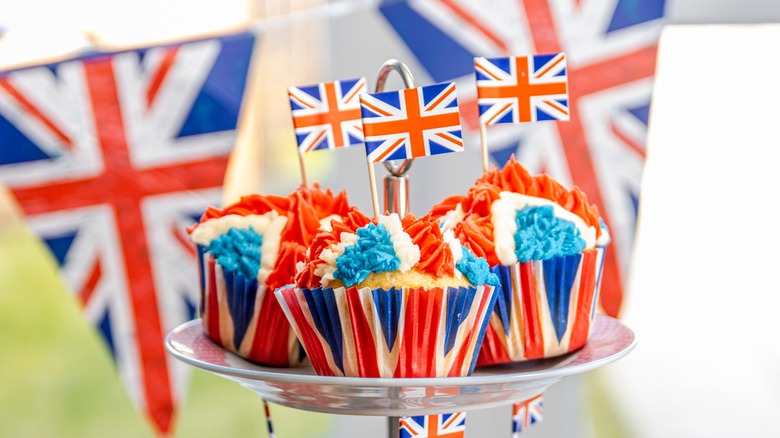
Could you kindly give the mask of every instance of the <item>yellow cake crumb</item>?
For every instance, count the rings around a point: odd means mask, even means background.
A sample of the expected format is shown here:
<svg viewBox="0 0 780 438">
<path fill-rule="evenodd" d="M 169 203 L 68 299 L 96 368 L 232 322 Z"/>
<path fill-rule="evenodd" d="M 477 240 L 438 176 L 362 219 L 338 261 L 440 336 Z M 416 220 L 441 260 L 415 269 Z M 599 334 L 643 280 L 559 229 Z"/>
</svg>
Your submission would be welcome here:
<svg viewBox="0 0 780 438">
<path fill-rule="evenodd" d="M 381 288 L 386 290 L 394 287 L 424 287 L 429 288 L 444 287 L 468 287 L 472 285 L 464 275 L 460 279 L 453 276 L 441 277 L 441 278 L 415 270 L 411 270 L 407 272 L 394 271 L 390 272 L 370 273 L 364 281 L 356 285 L 357 289 L 368 288 L 374 289 Z M 345 286 L 341 280 L 334 280 L 329 283 L 328 287 L 336 288 Z"/>
</svg>

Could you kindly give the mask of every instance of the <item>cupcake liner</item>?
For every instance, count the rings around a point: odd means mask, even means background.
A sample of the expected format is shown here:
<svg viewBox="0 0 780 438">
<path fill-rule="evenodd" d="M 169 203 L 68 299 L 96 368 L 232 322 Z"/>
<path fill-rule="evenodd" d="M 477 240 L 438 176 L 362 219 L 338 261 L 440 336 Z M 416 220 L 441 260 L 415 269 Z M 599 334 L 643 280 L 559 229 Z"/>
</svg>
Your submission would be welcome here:
<svg viewBox="0 0 780 438">
<path fill-rule="evenodd" d="M 475 365 L 477 354 L 490 318 L 496 295 L 492 286 L 485 285 L 477 287 L 445 288 L 393 288 L 389 290 L 364 288 L 323 288 L 311 289 L 287 287 L 278 289 L 275 294 L 301 342 L 318 374 L 354 377 L 438 377 L 470 375 Z"/>
<path fill-rule="evenodd" d="M 478 366 L 537 359 L 561 355 L 583 347 L 588 340 L 595 312 L 603 264 L 605 247 L 598 247 L 572 256 L 555 257 L 549 260 L 518 263 L 511 266 L 496 266 L 491 269 L 499 276 L 501 287 L 478 359 Z"/>
<path fill-rule="evenodd" d="M 204 330 L 209 337 L 223 347 L 251 361 L 274 366 L 296 366 L 305 359 L 305 354 L 275 297 L 272 289 L 258 285 L 256 278 L 248 279 L 241 274 L 224 270 L 203 247 L 199 245 L 198 252 L 201 275 L 201 314 Z"/>
</svg>

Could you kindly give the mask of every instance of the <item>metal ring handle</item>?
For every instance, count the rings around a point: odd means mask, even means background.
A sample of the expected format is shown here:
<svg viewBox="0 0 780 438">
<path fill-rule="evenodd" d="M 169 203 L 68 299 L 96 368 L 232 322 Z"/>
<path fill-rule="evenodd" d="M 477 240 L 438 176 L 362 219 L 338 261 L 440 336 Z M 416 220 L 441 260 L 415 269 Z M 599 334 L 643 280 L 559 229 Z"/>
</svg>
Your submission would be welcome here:
<svg viewBox="0 0 780 438">
<path fill-rule="evenodd" d="M 395 59 L 390 59 L 383 64 L 379 72 L 375 88 L 375 92 L 380 92 L 384 91 L 385 83 L 390 72 L 395 71 L 400 75 L 405 87 L 410 88 L 414 88 L 414 80 L 411 72 L 405 64 Z M 391 174 L 398 177 L 404 175 L 411 167 L 413 159 L 406 159 L 397 167 L 385 160 L 384 165 Z"/>
</svg>

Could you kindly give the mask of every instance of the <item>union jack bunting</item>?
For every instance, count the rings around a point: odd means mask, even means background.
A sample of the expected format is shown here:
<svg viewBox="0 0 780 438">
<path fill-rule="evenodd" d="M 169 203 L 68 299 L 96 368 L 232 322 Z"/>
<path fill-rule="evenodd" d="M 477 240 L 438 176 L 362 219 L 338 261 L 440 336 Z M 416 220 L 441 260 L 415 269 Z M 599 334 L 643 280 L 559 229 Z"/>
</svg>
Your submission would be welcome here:
<svg viewBox="0 0 780 438">
<path fill-rule="evenodd" d="M 118 373 L 134 403 L 148 415 L 159 434 L 166 434 L 185 382 L 184 367 L 167 358 L 163 344 L 165 334 L 194 315 L 198 299 L 198 273 L 195 251 L 185 233 L 207 205 L 218 203 L 225 167 L 235 138 L 238 115 L 255 38 L 253 34 L 243 33 L 218 38 L 114 53 L 95 54 L 54 64 L 0 73 L 0 178 L 9 186 L 35 231 L 43 238 L 59 264 L 65 281 L 81 303 L 84 316 L 100 330 L 116 362 Z"/>
<path fill-rule="evenodd" d="M 569 123 L 534 123 L 514 126 L 498 125 L 488 132 L 491 158 L 501 167 L 513 153 L 530 172 L 546 172 L 566 186 L 577 185 L 587 194 L 590 202 L 599 206 L 600 213 L 610 228 L 613 243 L 606 256 L 599 304 L 608 315 L 618 316 L 623 294 L 623 280 L 629 264 L 637 212 L 639 189 L 645 153 L 646 133 L 659 33 L 665 22 L 665 0 L 647 0 L 640 2 L 628 0 L 545 0 L 520 2 L 513 0 L 384 0 L 380 8 L 381 15 L 395 30 L 396 36 L 377 33 L 376 41 L 404 44 L 417 57 L 406 61 L 419 77 L 438 82 L 453 81 L 458 82 L 466 139 L 480 127 L 477 90 L 474 86 L 474 57 L 499 58 L 518 53 L 566 53 L 570 118 Z M 350 45 L 345 45 L 339 50 L 354 50 Z"/>
<path fill-rule="evenodd" d="M 523 432 L 533 425 L 542 422 L 543 418 L 543 395 L 541 394 L 537 396 L 520 403 L 513 404 L 513 433 L 512 438 L 519 438 L 521 433 Z"/>
<path fill-rule="evenodd" d="M 293 124 L 300 154 L 321 149 L 333 149 L 352 146 L 363 142 L 363 128 L 361 122 L 360 102 L 358 96 L 366 91 L 366 78 L 359 78 L 298 87 L 290 87 L 288 91 L 292 112 Z"/>
<path fill-rule="evenodd" d="M 367 154 L 369 162 L 380 162 L 388 160 L 408 159 L 439 154 L 463 151 L 463 144 L 455 83 L 450 82 L 415 88 L 372 94 L 365 94 L 360 97 L 363 125 Z"/>
<path fill-rule="evenodd" d="M 474 61 L 477 83 L 477 101 L 479 108 L 480 122 L 486 125 L 492 125 L 500 123 L 518 123 L 550 120 L 569 121 L 569 115 L 565 53 L 549 55 L 539 55 L 528 57 L 487 58 L 477 57 Z"/>
<path fill-rule="evenodd" d="M 461 413 L 420 416 L 402 417 L 399 422 L 399 428 L 400 438 L 409 438 L 413 437 L 420 438 L 461 438 L 465 437 L 466 420 L 466 412 L 459 412 Z"/>
</svg>

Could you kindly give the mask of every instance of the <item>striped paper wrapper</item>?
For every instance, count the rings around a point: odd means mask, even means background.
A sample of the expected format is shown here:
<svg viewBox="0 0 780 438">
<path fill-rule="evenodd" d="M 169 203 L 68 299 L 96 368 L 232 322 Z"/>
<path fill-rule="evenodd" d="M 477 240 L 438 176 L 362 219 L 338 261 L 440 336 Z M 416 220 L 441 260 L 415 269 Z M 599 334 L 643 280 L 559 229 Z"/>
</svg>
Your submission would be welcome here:
<svg viewBox="0 0 780 438">
<path fill-rule="evenodd" d="M 393 288 L 389 290 L 364 288 L 342 288 L 307 289 L 288 287 L 277 289 L 276 295 L 318 374 L 353 377 L 432 377 L 465 376 L 471 374 L 495 301 L 494 287 L 485 285 L 477 287 L 445 288 Z"/>
<path fill-rule="evenodd" d="M 549 260 L 522 262 L 509 266 L 496 266 L 491 269 L 499 276 L 501 286 L 478 359 L 479 366 L 553 357 L 567 353 L 583 347 L 588 340 L 598 300 L 605 248 L 598 247 L 571 256 L 555 257 Z"/>
<path fill-rule="evenodd" d="M 209 337 L 224 348 L 254 362 L 275 366 L 294 366 L 300 364 L 305 358 L 305 354 L 275 297 L 273 291 L 265 286 L 259 286 L 256 278 L 248 279 L 239 273 L 234 273 L 223 269 L 210 254 L 205 251 L 205 247 L 198 245 L 198 251 L 201 286 L 201 304 L 200 309 L 204 330 Z"/>
</svg>

